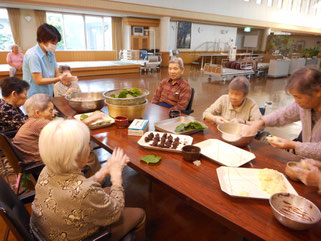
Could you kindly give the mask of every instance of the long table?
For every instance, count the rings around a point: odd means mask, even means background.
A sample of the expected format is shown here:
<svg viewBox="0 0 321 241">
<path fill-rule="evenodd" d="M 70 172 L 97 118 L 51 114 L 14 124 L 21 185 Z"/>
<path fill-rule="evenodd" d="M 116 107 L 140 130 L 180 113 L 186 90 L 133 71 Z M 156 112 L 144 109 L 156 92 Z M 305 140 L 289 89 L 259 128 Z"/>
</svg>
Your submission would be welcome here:
<svg viewBox="0 0 321 241">
<path fill-rule="evenodd" d="M 263 200 L 247 198 L 238 198 L 232 197 L 221 191 L 217 175 L 216 170 L 220 165 L 204 157 L 201 158 L 202 165 L 198 167 L 190 163 L 183 160 L 181 154 L 177 153 L 145 149 L 136 144 L 140 137 L 134 136 L 128 136 L 127 129 L 118 129 L 114 126 L 105 128 L 92 130 L 91 135 L 92 140 L 102 147 L 111 152 L 117 147 L 123 148 L 131 159 L 129 166 L 152 180 L 167 186 L 174 192 L 181 197 L 190 199 L 192 205 L 212 218 L 249 239 L 254 240 L 318 240 L 321 236 L 321 222 L 308 231 L 294 231 L 283 226 L 274 218 L 272 211 L 267 200 Z M 268 145 L 255 140 L 250 143 L 250 150 L 256 155 L 256 159 L 251 161 L 253 168 L 271 168 L 283 172 L 287 161 L 291 161 L 300 160 L 297 156 L 279 149 L 275 149 Z M 152 104 L 147 104 L 145 112 L 144 119 L 149 119 L 149 131 L 154 130 L 154 123 L 160 120 L 168 119 L 168 109 Z M 307 187 L 298 182 L 289 181 L 299 194 L 314 202 L 320 209 L 321 205 L 321 199 L 317 192 L 316 188 Z M 200 132 L 192 135 L 194 139 L 193 144 L 211 138 L 219 138 L 219 134 L 215 125 L 207 123 L 208 127 L 204 132 Z M 70 108 L 65 99 L 58 97 L 53 100 L 56 107 L 60 111 L 67 117 L 72 117 L 76 112 Z M 162 157 L 161 163 L 154 165 L 148 165 L 140 161 L 140 158 L 148 154 L 154 154 Z M 245 164 L 244 167 L 252 168 L 250 164 Z"/>
</svg>

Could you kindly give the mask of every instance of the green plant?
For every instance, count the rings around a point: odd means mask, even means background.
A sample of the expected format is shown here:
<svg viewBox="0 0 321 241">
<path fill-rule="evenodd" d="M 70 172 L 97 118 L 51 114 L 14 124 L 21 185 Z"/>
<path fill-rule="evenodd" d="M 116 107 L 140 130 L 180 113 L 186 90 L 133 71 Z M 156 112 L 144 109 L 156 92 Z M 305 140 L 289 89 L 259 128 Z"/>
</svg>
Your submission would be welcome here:
<svg viewBox="0 0 321 241">
<path fill-rule="evenodd" d="M 309 57 L 316 56 L 318 55 L 321 49 L 321 45 L 316 45 L 315 47 L 311 48 L 305 48 L 303 51 L 303 55 L 304 53 L 305 57 Z"/>
<path fill-rule="evenodd" d="M 278 50 L 283 56 L 287 56 L 291 53 L 296 52 L 296 47 L 295 40 L 289 36 L 287 35 L 270 35 L 269 47 L 269 51 L 275 52 L 273 51 Z"/>
</svg>

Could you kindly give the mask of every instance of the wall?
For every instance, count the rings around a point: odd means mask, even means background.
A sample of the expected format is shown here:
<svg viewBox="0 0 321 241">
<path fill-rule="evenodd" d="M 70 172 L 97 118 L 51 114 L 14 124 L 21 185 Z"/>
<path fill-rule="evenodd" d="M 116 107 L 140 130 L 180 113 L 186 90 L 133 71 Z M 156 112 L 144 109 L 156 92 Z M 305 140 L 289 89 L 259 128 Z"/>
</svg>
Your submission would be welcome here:
<svg viewBox="0 0 321 241">
<path fill-rule="evenodd" d="M 291 38 L 295 39 L 296 43 L 298 41 L 304 41 L 304 48 L 312 48 L 316 46 L 317 44 L 321 44 L 321 36 L 309 36 L 295 35 L 291 35 Z"/>
<path fill-rule="evenodd" d="M 236 40 L 237 27 L 231 27 L 212 25 L 206 24 L 192 23 L 191 32 L 191 49 L 181 49 L 181 51 L 187 50 L 206 51 L 227 51 L 228 49 L 227 43 L 229 43 L 232 39 L 234 44 Z M 177 37 L 177 22 L 170 22 L 170 49 L 176 49 Z"/>
<path fill-rule="evenodd" d="M 257 51 L 261 49 L 261 45 L 263 37 L 264 30 L 258 29 L 251 29 L 251 32 L 244 32 L 244 28 L 238 28 L 237 30 L 236 45 L 238 50 L 244 50 L 247 48 L 244 48 L 244 37 L 247 35 L 257 35 L 258 37 L 258 44 L 254 51 Z"/>
</svg>

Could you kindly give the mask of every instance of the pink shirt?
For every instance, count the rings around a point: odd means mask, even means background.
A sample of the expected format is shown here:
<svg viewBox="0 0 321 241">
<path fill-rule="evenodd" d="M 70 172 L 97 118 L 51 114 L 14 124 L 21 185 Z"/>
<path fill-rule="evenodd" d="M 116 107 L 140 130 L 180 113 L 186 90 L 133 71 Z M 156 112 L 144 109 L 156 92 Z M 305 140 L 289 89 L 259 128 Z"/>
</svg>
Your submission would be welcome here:
<svg viewBox="0 0 321 241">
<path fill-rule="evenodd" d="M 24 55 L 22 53 L 14 54 L 13 52 L 9 52 L 7 56 L 7 63 L 9 63 L 9 62 L 14 65 L 18 67 L 21 66 L 22 66 L 23 62 Z"/>
</svg>

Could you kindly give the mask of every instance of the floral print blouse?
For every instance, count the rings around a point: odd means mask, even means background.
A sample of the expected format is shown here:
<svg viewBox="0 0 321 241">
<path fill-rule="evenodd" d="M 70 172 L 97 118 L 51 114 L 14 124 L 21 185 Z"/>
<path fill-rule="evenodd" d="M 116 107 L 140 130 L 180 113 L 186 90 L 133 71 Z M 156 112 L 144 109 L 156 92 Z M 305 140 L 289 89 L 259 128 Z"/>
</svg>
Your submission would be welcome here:
<svg viewBox="0 0 321 241">
<path fill-rule="evenodd" d="M 81 172 L 77 172 L 63 175 L 52 174 L 45 166 L 38 179 L 36 186 L 36 195 L 32 207 L 31 228 L 46 240 L 81 240 L 96 232 L 100 226 L 107 226 L 115 222 L 120 218 L 124 205 L 124 191 L 121 185 L 112 185 L 109 195 L 106 193 L 99 183 L 95 181 L 93 177 L 87 179 Z"/>
<path fill-rule="evenodd" d="M 4 100 L 0 98 L 0 132 L 4 132 L 8 131 L 17 130 L 24 124 L 28 117 L 28 116 L 23 113 L 20 108 L 17 108 L 13 106 Z"/>
</svg>

